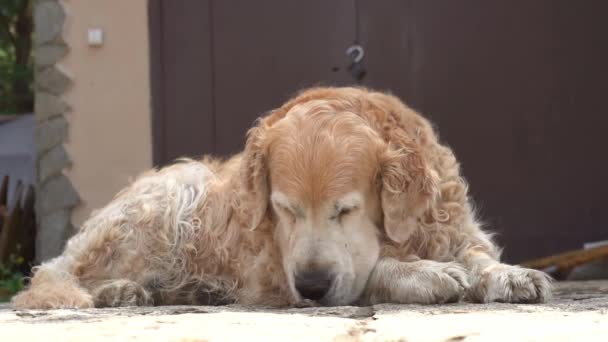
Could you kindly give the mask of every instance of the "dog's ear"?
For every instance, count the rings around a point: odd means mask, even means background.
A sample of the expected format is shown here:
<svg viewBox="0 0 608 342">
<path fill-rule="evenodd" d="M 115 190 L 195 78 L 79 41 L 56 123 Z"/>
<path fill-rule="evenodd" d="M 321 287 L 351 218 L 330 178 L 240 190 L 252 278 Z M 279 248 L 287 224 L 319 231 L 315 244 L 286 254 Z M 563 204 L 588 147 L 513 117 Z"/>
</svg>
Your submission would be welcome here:
<svg viewBox="0 0 608 342">
<path fill-rule="evenodd" d="M 237 212 L 240 222 L 252 230 L 258 227 L 264 218 L 267 210 L 269 198 L 268 170 L 266 165 L 267 155 L 267 148 L 265 141 L 266 124 L 263 119 L 258 121 L 257 125 L 249 130 L 241 164 L 238 194 L 237 199 L 238 203 Z"/>
<path fill-rule="evenodd" d="M 439 195 L 439 178 L 437 172 L 433 169 L 424 154 L 419 144 L 402 132 L 394 132 L 390 133 L 390 139 L 381 155 L 380 161 L 381 167 L 381 200 L 384 216 L 384 227 L 389 238 L 395 242 L 404 243 L 416 229 L 427 210 L 432 208 Z"/>
</svg>

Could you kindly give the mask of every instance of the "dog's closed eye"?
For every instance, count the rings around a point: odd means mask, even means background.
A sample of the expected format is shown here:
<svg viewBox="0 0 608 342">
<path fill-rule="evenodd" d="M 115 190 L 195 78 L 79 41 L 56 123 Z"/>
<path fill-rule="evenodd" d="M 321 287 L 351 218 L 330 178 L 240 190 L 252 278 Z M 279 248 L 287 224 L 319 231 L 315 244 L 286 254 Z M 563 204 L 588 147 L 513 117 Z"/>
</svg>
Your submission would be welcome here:
<svg viewBox="0 0 608 342">
<path fill-rule="evenodd" d="M 356 192 L 351 193 L 347 194 L 337 201 L 335 202 L 334 209 L 331 214 L 330 219 L 340 221 L 356 211 L 361 207 L 362 203 L 362 196 Z"/>
<path fill-rule="evenodd" d="M 272 195 L 272 202 L 273 206 L 278 213 L 293 222 L 298 218 L 304 218 L 305 214 L 301 207 L 297 205 L 290 203 L 286 196 L 279 192 L 277 192 Z"/>
<path fill-rule="evenodd" d="M 336 209 L 330 218 L 330 219 L 335 220 L 341 220 L 356 210 L 358 208 L 355 206 L 337 206 Z"/>
<path fill-rule="evenodd" d="M 291 207 L 290 206 L 286 206 L 282 204 L 277 203 L 273 203 L 276 210 L 282 214 L 289 216 L 291 218 L 295 219 L 297 215 L 296 211 Z"/>
</svg>

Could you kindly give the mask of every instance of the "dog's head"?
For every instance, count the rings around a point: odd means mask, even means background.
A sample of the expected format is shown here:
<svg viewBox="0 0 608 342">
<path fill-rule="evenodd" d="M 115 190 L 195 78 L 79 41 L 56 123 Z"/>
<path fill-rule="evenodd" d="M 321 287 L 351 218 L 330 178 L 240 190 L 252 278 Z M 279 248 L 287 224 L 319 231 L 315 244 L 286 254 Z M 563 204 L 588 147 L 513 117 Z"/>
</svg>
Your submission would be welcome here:
<svg viewBox="0 0 608 342">
<path fill-rule="evenodd" d="M 315 300 L 324 305 L 343 305 L 352 303 L 360 297 L 379 257 L 381 241 L 386 238 L 398 243 L 405 242 L 436 193 L 435 176 L 415 143 L 406 136 L 390 142 L 378 132 L 364 115 L 340 109 L 323 100 L 313 100 L 294 106 L 280 119 L 263 119 L 249 133 L 242 164 L 242 185 L 241 212 L 251 223 L 250 229 L 255 229 L 267 214 L 275 224 L 274 238 L 281 252 L 284 269 L 294 298 Z"/>
</svg>

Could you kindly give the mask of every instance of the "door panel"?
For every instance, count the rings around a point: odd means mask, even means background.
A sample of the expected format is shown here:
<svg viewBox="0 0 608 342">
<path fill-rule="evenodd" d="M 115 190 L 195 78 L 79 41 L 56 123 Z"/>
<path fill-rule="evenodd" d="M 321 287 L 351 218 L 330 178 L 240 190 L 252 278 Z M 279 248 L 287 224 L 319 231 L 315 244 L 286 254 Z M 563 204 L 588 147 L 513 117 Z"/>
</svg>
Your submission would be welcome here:
<svg viewBox="0 0 608 342">
<path fill-rule="evenodd" d="M 164 1 L 160 0 L 150 0 L 151 61 L 154 116 L 153 124 L 154 164 L 159 165 L 170 163 L 176 158 L 184 156 L 197 157 L 204 153 L 212 153 L 215 145 L 215 137 L 212 89 L 211 39 L 210 0 L 197 1 L 179 0 Z"/>
<path fill-rule="evenodd" d="M 598 182 L 608 171 L 608 160 L 596 157 L 605 154 L 607 122 L 603 101 L 608 70 L 608 44 L 606 38 L 608 23 L 604 18 L 608 3 L 600 1 L 577 2 L 567 1 L 431 1 L 367 2 L 361 21 L 368 53 L 369 76 L 365 83 L 375 87 L 390 89 L 428 117 L 437 125 L 443 141 L 452 147 L 462 164 L 465 177 L 470 181 L 471 191 L 479 210 L 489 229 L 499 232 L 498 238 L 507 246 L 504 254 L 507 259 L 517 261 L 581 246 L 585 242 L 608 238 L 608 219 L 601 214 L 608 183 Z M 395 13 L 402 13 L 401 26 L 395 23 L 400 19 Z M 385 42 L 386 36 L 395 43 Z"/>
<path fill-rule="evenodd" d="M 304 1 L 267 0 L 255 1 L 222 0 L 214 2 L 213 12 L 215 84 L 216 142 L 216 153 L 223 155 L 234 153 L 242 149 L 245 134 L 256 118 L 271 109 L 279 106 L 300 89 L 319 84 L 339 85 L 348 83 L 351 78 L 345 73 L 331 70 L 335 67 L 343 67 L 346 61 L 345 50 L 354 37 L 354 21 L 352 1 L 347 0 L 329 1 L 322 0 Z"/>
</svg>

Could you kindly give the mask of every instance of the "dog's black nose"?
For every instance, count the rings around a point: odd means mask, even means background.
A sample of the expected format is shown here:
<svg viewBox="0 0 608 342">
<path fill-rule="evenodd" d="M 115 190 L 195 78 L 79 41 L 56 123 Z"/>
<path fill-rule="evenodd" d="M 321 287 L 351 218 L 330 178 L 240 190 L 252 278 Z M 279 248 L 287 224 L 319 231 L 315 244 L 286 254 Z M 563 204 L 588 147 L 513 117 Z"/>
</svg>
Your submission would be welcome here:
<svg viewBox="0 0 608 342">
<path fill-rule="evenodd" d="M 332 284 L 333 277 L 328 272 L 307 272 L 303 273 L 298 273 L 295 277 L 295 285 L 296 289 L 303 298 L 316 301 L 322 299 L 328 292 Z"/>
</svg>

